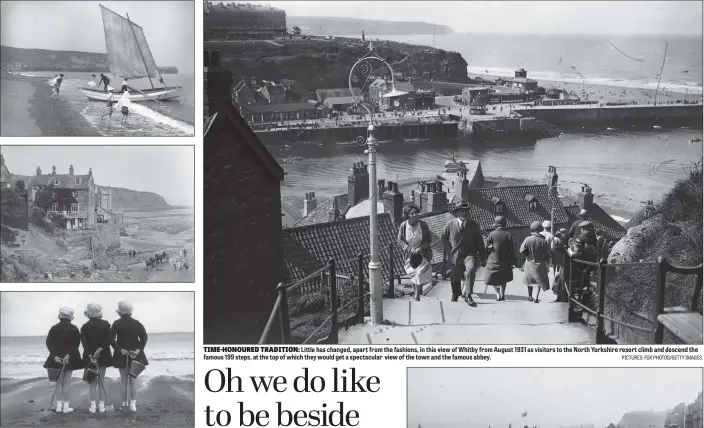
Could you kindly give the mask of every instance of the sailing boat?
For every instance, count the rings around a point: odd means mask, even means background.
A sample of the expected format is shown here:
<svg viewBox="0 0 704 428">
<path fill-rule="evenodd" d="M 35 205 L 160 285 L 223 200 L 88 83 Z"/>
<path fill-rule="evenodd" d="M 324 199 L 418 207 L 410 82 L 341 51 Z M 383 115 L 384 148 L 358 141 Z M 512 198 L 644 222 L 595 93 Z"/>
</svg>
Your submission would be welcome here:
<svg viewBox="0 0 704 428">
<path fill-rule="evenodd" d="M 142 28 L 130 21 L 128 14 L 126 19 L 100 4 L 104 28 L 107 52 L 110 71 L 117 76 L 128 79 L 149 78 L 151 89 L 138 90 L 130 92 L 129 99 L 134 102 L 157 100 L 161 101 L 176 98 L 180 95 L 182 87 L 167 87 L 153 57 Z M 107 101 L 108 93 L 96 88 L 82 87 L 78 89 L 91 100 L 98 101 Z M 151 78 L 155 78 L 165 86 L 161 88 L 155 87 Z M 122 91 L 113 91 L 117 96 Z"/>
</svg>

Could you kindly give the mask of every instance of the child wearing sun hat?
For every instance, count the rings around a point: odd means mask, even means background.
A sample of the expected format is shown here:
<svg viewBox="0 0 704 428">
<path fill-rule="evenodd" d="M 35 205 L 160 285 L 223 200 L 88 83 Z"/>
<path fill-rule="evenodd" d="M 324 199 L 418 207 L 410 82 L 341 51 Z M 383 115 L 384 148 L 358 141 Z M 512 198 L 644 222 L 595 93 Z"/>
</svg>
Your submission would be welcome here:
<svg viewBox="0 0 704 428">
<path fill-rule="evenodd" d="M 58 382 L 60 383 L 60 390 L 56 408 L 56 412 L 69 413 L 73 411 L 69 404 L 70 398 L 70 383 L 73 371 L 84 368 L 80 356 L 79 348 L 81 341 L 79 330 L 75 325 L 71 323 L 74 317 L 74 310 L 69 307 L 61 307 L 58 314 L 59 322 L 50 328 L 45 342 L 50 354 L 42 367 L 47 368 L 62 370 L 62 374 Z"/>
<path fill-rule="evenodd" d="M 83 313 L 89 320 L 80 328 L 81 338 L 83 346 L 83 360 L 85 367 L 90 366 L 98 371 L 99 378 L 90 383 L 90 405 L 89 412 L 93 415 L 96 411 L 96 398 L 99 398 L 99 405 L 97 411 L 101 413 L 105 413 L 105 396 L 104 389 L 100 389 L 98 381 L 103 381 L 107 367 L 112 366 L 112 358 L 110 346 L 110 323 L 102 319 L 102 307 L 96 303 L 89 303 Z"/>
<path fill-rule="evenodd" d="M 115 351 L 113 361 L 113 366 L 119 369 L 121 378 L 122 392 L 123 396 L 122 405 L 125 409 L 129 402 L 129 408 L 132 412 L 136 412 L 137 380 L 129 376 L 129 361 L 136 361 L 146 366 L 148 363 L 144 350 L 148 337 L 144 326 L 138 321 L 132 317 L 133 308 L 131 303 L 124 301 L 120 301 L 116 311 L 120 318 L 113 323 L 110 332 L 111 343 Z M 129 386 L 129 394 L 126 392 Z"/>
</svg>

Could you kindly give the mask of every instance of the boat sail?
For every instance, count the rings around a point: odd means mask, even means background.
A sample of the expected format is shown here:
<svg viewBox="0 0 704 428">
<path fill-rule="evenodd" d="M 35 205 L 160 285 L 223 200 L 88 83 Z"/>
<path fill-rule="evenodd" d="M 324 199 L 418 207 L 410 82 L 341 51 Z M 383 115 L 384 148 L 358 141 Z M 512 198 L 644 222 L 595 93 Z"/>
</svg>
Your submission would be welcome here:
<svg viewBox="0 0 704 428">
<path fill-rule="evenodd" d="M 176 98 L 180 95 L 182 87 L 168 87 L 165 83 L 151 52 L 142 28 L 129 19 L 129 15 L 125 18 L 105 7 L 100 5 L 105 35 L 106 47 L 110 71 L 115 75 L 124 78 L 131 79 L 148 78 L 152 89 L 133 91 L 128 98 L 132 101 L 166 100 Z M 107 101 L 108 94 L 100 89 L 89 88 L 78 88 L 91 100 Z M 165 86 L 158 88 L 154 86 L 153 78 Z M 114 91 L 116 95 L 122 91 Z"/>
</svg>

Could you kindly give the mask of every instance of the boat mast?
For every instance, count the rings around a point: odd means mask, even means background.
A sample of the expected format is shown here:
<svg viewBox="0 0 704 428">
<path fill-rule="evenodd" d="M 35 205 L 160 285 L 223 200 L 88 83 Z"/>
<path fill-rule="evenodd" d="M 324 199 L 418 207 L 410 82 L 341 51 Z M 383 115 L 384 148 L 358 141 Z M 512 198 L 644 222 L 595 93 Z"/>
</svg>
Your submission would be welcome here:
<svg viewBox="0 0 704 428">
<path fill-rule="evenodd" d="M 127 19 L 129 23 L 139 51 L 140 55 L 145 66 L 145 70 L 149 79 L 150 84 L 153 90 L 154 88 L 155 90 L 151 77 L 149 73 L 148 67 L 140 46 L 139 45 L 139 41 L 136 36 L 133 26 L 128 14 L 126 14 Z"/>
<path fill-rule="evenodd" d="M 656 104 L 657 96 L 662 76 L 662 72 L 664 68 L 668 45 L 666 42 L 665 54 L 664 52 L 663 62 L 661 68 L 660 73 L 658 76 L 658 82 L 654 98 L 654 107 Z"/>
</svg>

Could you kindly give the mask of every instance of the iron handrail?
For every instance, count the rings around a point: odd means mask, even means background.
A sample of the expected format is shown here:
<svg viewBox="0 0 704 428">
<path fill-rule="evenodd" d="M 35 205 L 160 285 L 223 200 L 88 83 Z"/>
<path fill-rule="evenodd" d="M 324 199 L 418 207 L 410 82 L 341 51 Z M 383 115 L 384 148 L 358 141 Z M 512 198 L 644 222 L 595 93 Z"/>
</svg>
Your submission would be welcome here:
<svg viewBox="0 0 704 428">
<path fill-rule="evenodd" d="M 322 322 L 304 341 L 303 344 L 308 344 L 311 339 L 330 321 L 331 321 L 335 314 L 332 314 Z M 337 309 L 338 315 L 340 311 L 341 311 L 352 304 L 360 300 L 365 298 L 371 294 L 367 293 L 357 297 L 349 301 L 348 303 Z M 332 328 L 336 328 L 336 326 L 332 326 Z"/>
<path fill-rule="evenodd" d="M 302 279 L 291 285 L 288 285 L 287 288 L 289 292 L 295 291 L 299 286 L 311 279 L 319 275 L 325 271 L 330 267 L 326 264 L 326 265 L 314 272 L 308 275 Z"/>
<path fill-rule="evenodd" d="M 650 328 L 637 326 L 620 321 L 614 319 L 604 314 L 599 315 L 612 323 L 625 327 L 635 330 L 636 330 L 648 333 L 653 333 L 654 329 Z"/>
<path fill-rule="evenodd" d="M 264 344 L 269 335 L 270 331 L 273 326 L 276 316 L 279 311 L 279 308 L 281 304 L 282 296 L 281 294 L 278 295 L 267 322 L 261 335 L 258 344 Z"/>
</svg>

